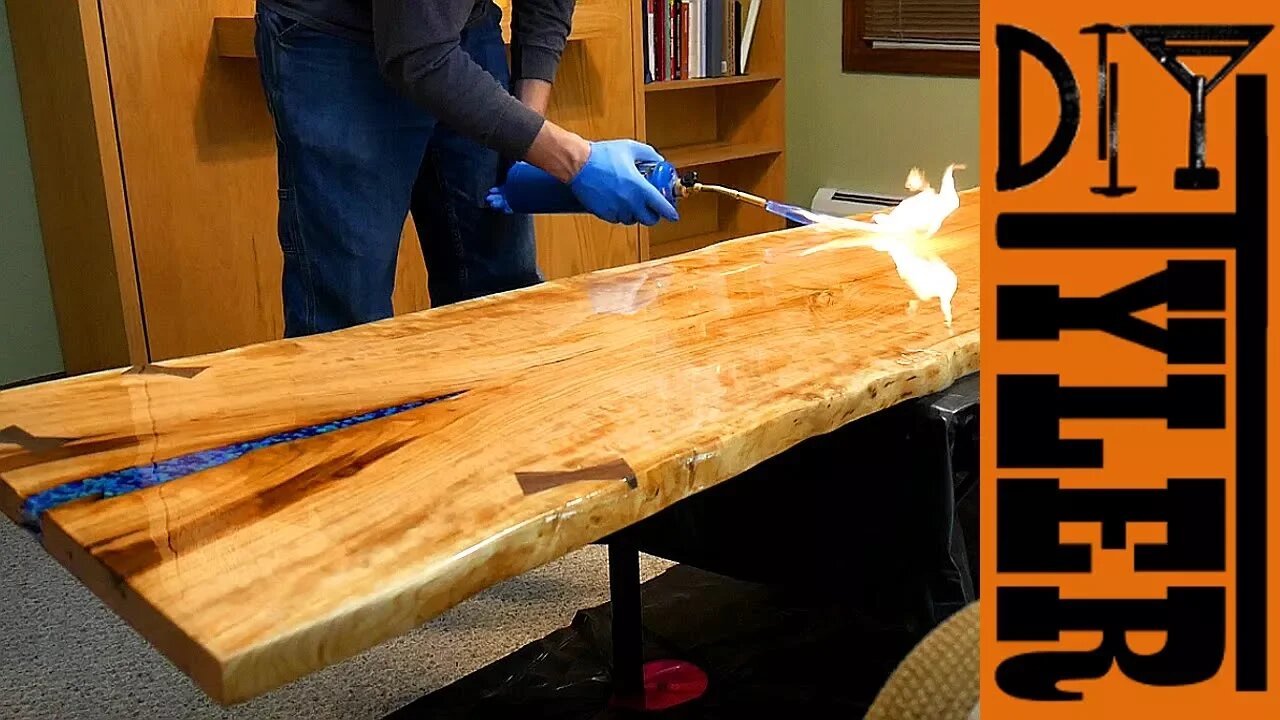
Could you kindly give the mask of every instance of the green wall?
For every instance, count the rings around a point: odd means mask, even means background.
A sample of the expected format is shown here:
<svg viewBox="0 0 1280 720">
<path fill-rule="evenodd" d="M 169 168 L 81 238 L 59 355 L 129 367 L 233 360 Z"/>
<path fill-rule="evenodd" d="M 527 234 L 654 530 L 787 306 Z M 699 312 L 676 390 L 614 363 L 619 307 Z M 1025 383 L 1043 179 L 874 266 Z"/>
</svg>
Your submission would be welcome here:
<svg viewBox="0 0 1280 720">
<path fill-rule="evenodd" d="M 5 0 L 0 0 L 0 385 L 60 371 L 63 366 L 39 226 L 24 127 L 13 61 Z"/>
<path fill-rule="evenodd" d="M 843 73 L 841 68 L 842 4 L 839 0 L 794 0 L 787 4 L 787 164 L 789 201 L 808 205 L 818 187 L 834 187 L 905 195 L 903 184 L 910 169 L 918 165 L 935 185 L 949 163 L 966 163 L 967 169 L 956 174 L 959 188 L 977 187 L 979 175 L 979 80 Z"/>
<path fill-rule="evenodd" d="M 58 343 L 58 324 L 54 318 L 54 306 L 49 288 L 49 271 L 45 267 L 45 251 L 40 239 L 40 221 L 36 214 L 36 197 L 31 180 L 31 161 L 27 154 L 27 139 L 18 97 L 18 79 L 14 76 L 13 47 L 9 40 L 9 16 L 5 11 L 5 0 L 0 0 L 0 159 L 0 224 L 0 385 L 61 371 L 63 363 Z"/>
</svg>

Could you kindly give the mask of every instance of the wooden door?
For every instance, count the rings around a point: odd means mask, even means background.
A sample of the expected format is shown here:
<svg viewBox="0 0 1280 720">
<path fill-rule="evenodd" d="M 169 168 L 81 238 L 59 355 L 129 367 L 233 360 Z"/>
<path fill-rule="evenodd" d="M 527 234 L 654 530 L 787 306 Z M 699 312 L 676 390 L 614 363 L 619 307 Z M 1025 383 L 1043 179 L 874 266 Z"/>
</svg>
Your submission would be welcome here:
<svg viewBox="0 0 1280 720">
<path fill-rule="evenodd" d="M 274 138 L 254 58 L 221 56 L 213 30 L 215 17 L 241 18 L 240 27 L 251 26 L 255 0 L 185 0 L 173 3 L 150 0 L 103 0 L 102 17 L 149 354 L 152 361 L 203 353 L 279 338 L 283 329 L 280 295 L 281 258 L 276 235 L 276 175 Z M 592 37 L 570 43 L 557 85 L 551 116 L 589 137 L 635 137 L 633 79 L 630 71 L 631 35 L 627 0 L 581 0 L 579 13 L 586 9 Z M 538 219 L 539 258 L 549 279 L 638 260 L 638 232 L 586 218 Z M 411 222 L 406 222 L 394 305 L 397 314 L 427 307 L 425 272 Z"/>
<path fill-rule="evenodd" d="M 211 42 L 212 18 L 217 15 L 252 16 L 254 0 L 184 0 L 178 4 L 141 0 L 106 0 L 101 7 L 139 281 L 151 360 L 155 360 L 231 347 L 278 336 L 283 332 L 279 292 L 280 256 L 275 231 L 276 185 L 273 132 L 254 62 L 224 62 Z"/>
</svg>

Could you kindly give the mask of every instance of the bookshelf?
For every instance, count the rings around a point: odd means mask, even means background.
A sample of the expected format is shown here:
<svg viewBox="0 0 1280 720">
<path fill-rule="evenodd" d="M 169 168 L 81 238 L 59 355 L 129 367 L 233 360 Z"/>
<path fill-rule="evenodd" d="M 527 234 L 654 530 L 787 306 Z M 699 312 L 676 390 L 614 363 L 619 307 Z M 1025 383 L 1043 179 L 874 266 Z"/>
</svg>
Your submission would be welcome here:
<svg viewBox="0 0 1280 720">
<path fill-rule="evenodd" d="M 644 48 L 647 43 L 642 16 L 645 0 L 633 0 L 636 15 L 634 21 L 637 126 L 642 139 L 656 148 L 681 171 L 695 170 L 703 181 L 723 184 L 777 200 L 785 193 L 785 0 L 761 0 L 745 74 L 721 77 L 645 82 Z M 664 257 L 698 249 L 729 239 L 785 228 L 785 221 L 757 208 L 711 194 L 684 199 L 680 204 L 681 221 L 640 229 L 641 260 Z M 744 19 L 751 0 L 742 0 Z"/>
</svg>

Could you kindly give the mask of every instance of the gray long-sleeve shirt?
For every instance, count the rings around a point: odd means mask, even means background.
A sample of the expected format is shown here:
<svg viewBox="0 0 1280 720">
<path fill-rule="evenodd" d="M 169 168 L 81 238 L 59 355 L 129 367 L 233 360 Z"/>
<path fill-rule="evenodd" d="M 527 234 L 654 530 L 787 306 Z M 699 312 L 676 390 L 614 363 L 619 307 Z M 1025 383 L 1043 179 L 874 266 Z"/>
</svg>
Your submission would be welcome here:
<svg viewBox="0 0 1280 720">
<path fill-rule="evenodd" d="M 491 0 L 261 0 L 266 6 L 309 27 L 366 42 L 373 42 L 381 73 L 390 84 L 442 122 L 513 159 L 523 158 L 545 120 L 510 94 L 459 46 L 461 31 L 480 17 Z M 512 34 L 513 80 L 534 79 L 553 81 L 570 30 L 575 0 L 512 0 Z"/>
</svg>

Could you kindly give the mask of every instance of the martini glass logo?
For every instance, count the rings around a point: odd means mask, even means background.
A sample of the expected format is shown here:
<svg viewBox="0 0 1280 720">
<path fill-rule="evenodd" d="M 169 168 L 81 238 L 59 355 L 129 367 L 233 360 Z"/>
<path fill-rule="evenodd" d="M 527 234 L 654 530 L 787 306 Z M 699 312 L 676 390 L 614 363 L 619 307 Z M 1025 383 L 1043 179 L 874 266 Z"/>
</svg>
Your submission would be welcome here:
<svg viewBox="0 0 1280 720">
<path fill-rule="evenodd" d="M 1271 26 L 1191 25 L 1134 25 L 1126 29 L 1190 95 L 1189 150 L 1188 165 L 1175 171 L 1175 188 L 1181 190 L 1210 190 L 1219 188 L 1220 180 L 1218 169 L 1206 166 L 1206 98 L 1271 31 Z M 1182 59 L 1193 56 L 1223 58 L 1227 61 L 1211 79 L 1193 72 Z"/>
<path fill-rule="evenodd" d="M 1189 95 L 1188 165 L 1174 169 L 1174 188 L 1180 190 L 1214 190 L 1220 187 L 1220 172 L 1207 164 L 1206 104 L 1209 96 L 1273 29 L 1273 25 L 1138 25 L 1120 26 L 1102 23 L 1082 28 L 1080 33 L 1098 35 L 1097 99 L 1099 160 L 1108 161 L 1108 184 L 1091 189 L 1094 193 L 1109 197 L 1122 197 L 1138 188 L 1119 184 L 1120 65 L 1109 59 L 1109 37 L 1127 33 L 1143 47 Z M 997 28 L 996 42 L 999 53 L 999 117 L 1001 128 L 996 182 L 998 190 L 1005 191 L 1025 187 L 1045 177 L 1066 157 L 1078 132 L 1081 114 L 1079 86 L 1065 58 L 1045 40 L 1024 29 L 1003 24 Z M 1060 108 L 1058 125 L 1048 146 L 1037 156 L 1024 162 L 1022 157 L 1021 88 L 1023 54 L 1038 60 L 1056 84 Z M 1195 71 L 1186 63 L 1189 58 L 1221 58 L 1222 66 L 1210 76 Z"/>
</svg>

